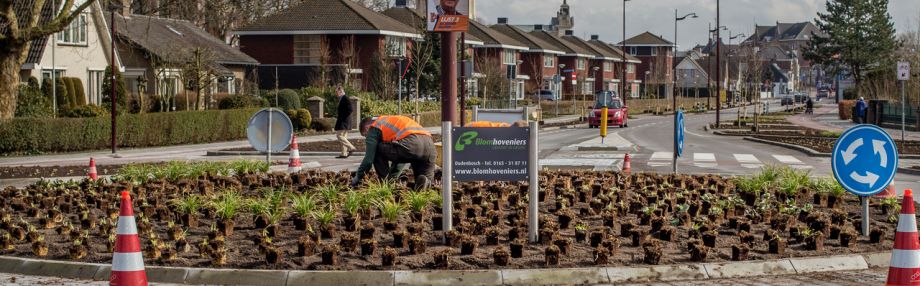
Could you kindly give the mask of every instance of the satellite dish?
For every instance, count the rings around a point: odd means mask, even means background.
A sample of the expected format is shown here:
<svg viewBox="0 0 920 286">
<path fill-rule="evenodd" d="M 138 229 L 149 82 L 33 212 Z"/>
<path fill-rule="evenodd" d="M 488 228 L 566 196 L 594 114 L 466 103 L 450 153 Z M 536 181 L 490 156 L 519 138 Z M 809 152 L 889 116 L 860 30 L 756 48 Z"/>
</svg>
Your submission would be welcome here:
<svg viewBox="0 0 920 286">
<path fill-rule="evenodd" d="M 258 151 L 263 152 L 275 152 L 284 150 L 289 146 L 293 133 L 293 126 L 289 117 L 283 112 L 277 109 L 272 108 L 268 108 L 259 111 L 252 116 L 248 122 L 247 133 L 248 140 L 252 147 Z"/>
</svg>

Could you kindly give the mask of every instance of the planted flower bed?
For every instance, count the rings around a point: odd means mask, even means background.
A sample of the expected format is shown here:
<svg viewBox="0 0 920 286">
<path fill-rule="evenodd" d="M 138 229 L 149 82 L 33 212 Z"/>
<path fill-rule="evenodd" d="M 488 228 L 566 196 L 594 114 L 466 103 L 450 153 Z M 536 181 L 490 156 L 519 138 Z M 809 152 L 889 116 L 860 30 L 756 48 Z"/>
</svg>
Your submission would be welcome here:
<svg viewBox="0 0 920 286">
<path fill-rule="evenodd" d="M 810 137 L 802 136 L 798 137 L 782 136 L 769 136 L 759 135 L 753 137 L 761 139 L 807 147 L 813 150 L 823 153 L 832 153 L 837 137 Z M 920 141 L 904 141 L 896 140 L 899 155 L 900 154 L 909 154 L 913 155 L 920 154 Z"/>
<path fill-rule="evenodd" d="M 176 166 L 170 170 L 132 169 L 114 178 L 114 182 L 39 183 L 23 189 L 7 188 L 0 193 L 0 251 L 5 255 L 104 263 L 111 261 L 119 208 L 118 194 L 125 190 L 131 192 L 145 261 L 148 265 L 269 269 L 404 269 L 468 269 L 578 267 L 603 265 L 666 264 L 700 261 L 754 260 L 890 250 L 899 206 L 895 199 L 874 207 L 871 238 L 857 236 L 859 205 L 856 197 L 844 194 L 837 184 L 827 179 L 813 180 L 808 173 L 772 167 L 755 176 L 745 178 L 642 174 L 626 176 L 616 173 L 584 172 L 548 172 L 541 174 L 539 243 L 527 243 L 527 186 L 515 183 L 461 183 L 453 193 L 455 231 L 442 232 L 439 191 L 408 191 L 407 182 L 369 182 L 356 191 L 343 188 L 352 174 L 308 171 L 292 175 L 259 173 L 264 166 L 237 163 L 231 165 L 191 168 Z"/>
</svg>

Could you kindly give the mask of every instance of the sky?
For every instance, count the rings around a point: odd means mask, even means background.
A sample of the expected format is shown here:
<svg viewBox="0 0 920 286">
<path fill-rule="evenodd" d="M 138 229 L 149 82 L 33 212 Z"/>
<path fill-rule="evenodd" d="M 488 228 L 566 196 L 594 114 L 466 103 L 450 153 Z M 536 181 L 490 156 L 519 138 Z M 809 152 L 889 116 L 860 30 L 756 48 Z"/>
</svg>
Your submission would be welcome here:
<svg viewBox="0 0 920 286">
<path fill-rule="evenodd" d="M 630 0 L 626 5 L 626 38 L 648 31 L 670 40 L 674 39 L 674 12 L 676 8 L 681 16 L 693 12 L 697 14 L 698 18 L 681 21 L 678 27 L 678 43 L 683 50 L 707 42 L 707 30 L 710 23 L 715 27 L 716 17 L 716 0 Z M 814 21 L 818 12 L 825 12 L 825 0 L 721 0 L 721 24 L 729 29 L 733 35 L 744 34 L 749 37 L 753 32 L 755 23 L 759 25 L 773 25 L 777 22 L 789 23 L 793 22 Z M 567 0 L 575 19 L 575 34 L 586 38 L 597 33 L 604 41 L 616 43 L 622 41 L 622 0 Z M 476 0 L 477 18 L 484 20 L 488 24 L 494 24 L 498 17 L 508 17 L 511 24 L 548 24 L 551 18 L 555 16 L 563 0 Z M 920 25 L 920 0 L 889 0 L 889 12 L 899 33 L 905 31 L 916 31 Z M 723 31 L 723 38 L 727 43 L 728 31 Z M 744 37 L 738 37 L 735 41 L 739 41 Z"/>
</svg>

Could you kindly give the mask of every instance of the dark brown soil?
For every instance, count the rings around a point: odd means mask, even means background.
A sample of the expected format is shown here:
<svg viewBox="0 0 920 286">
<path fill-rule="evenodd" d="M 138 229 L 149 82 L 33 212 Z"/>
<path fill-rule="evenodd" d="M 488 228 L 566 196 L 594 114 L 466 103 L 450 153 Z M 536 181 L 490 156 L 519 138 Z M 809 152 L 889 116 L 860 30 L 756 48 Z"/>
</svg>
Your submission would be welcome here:
<svg viewBox="0 0 920 286">
<path fill-rule="evenodd" d="M 180 252 L 174 261 L 153 260 L 145 255 L 147 265 L 261 269 L 317 269 L 326 270 L 435 269 L 434 255 L 450 249 L 450 269 L 546 268 L 544 253 L 550 242 L 572 240 L 566 251 L 560 255 L 559 267 L 594 267 L 594 249 L 588 241 L 576 242 L 574 238 L 576 225 L 591 231 L 608 233 L 603 244 L 614 251 L 609 256 L 610 265 L 643 265 L 644 250 L 622 234 L 620 224 L 632 222 L 636 233 L 650 235 L 639 239 L 661 245 L 661 264 L 690 263 L 691 224 L 670 220 L 686 213 L 676 211 L 677 201 L 684 200 L 700 205 L 700 194 L 709 193 L 721 200 L 738 194 L 731 180 L 715 176 L 666 176 L 643 174 L 624 176 L 617 173 L 575 172 L 548 172 L 541 175 L 543 190 L 540 213 L 544 233 L 555 234 L 554 240 L 543 236 L 544 244 L 525 244 L 522 258 L 511 258 L 507 267 L 496 267 L 493 252 L 511 245 L 507 235 L 512 228 L 522 229 L 521 235 L 526 235 L 526 190 L 517 183 L 461 184 L 454 194 L 458 220 L 456 237 L 470 236 L 480 244 L 471 255 L 460 255 L 460 244 L 445 247 L 442 243 L 444 232 L 432 229 L 431 218 L 439 210 L 433 210 L 418 224 L 413 225 L 409 212 L 399 218 L 399 229 L 422 237 L 427 246 L 424 254 L 410 254 L 408 247 L 393 247 L 392 233 L 383 229 L 383 222 L 376 208 L 368 210 L 364 220 L 378 228 L 373 236 L 380 250 L 390 246 L 397 250 L 396 266 L 387 269 L 381 266 L 383 250 L 367 257 L 360 255 L 360 248 L 350 252 L 338 251 L 336 266 L 321 265 L 322 246 L 338 245 L 342 237 L 358 235 L 344 231 L 341 212 L 333 224 L 336 232 L 332 238 L 319 240 L 313 256 L 297 257 L 298 240 L 310 232 L 294 230 L 293 218 L 285 217 L 280 223 L 282 231 L 270 245 L 281 250 L 282 255 L 278 264 L 267 264 L 259 243 L 264 231 L 254 226 L 253 217 L 245 212 L 235 219 L 237 227 L 233 234 L 226 238 L 227 264 L 215 267 L 209 258 L 201 256 L 196 248 L 208 235 L 214 221 L 210 205 L 201 210 L 198 228 L 187 230 L 188 241 L 192 246 L 190 253 Z M 34 186 L 24 189 L 7 188 L 0 193 L 0 233 L 10 232 L 15 227 L 39 226 L 34 214 L 69 207 L 62 217 L 80 230 L 81 214 L 99 218 L 99 226 L 87 228 L 89 255 L 80 262 L 110 263 L 112 255 L 106 248 L 106 239 L 100 231 L 116 229 L 102 218 L 118 211 L 118 193 L 122 190 L 132 191 L 136 215 L 147 212 L 146 218 L 139 218 L 141 243 L 146 248 L 153 234 L 165 243 L 164 253 L 175 245 L 167 239 L 167 222 L 179 221 L 174 207 L 168 207 L 170 200 L 200 193 L 210 202 L 218 189 L 240 189 L 245 198 L 258 198 L 264 187 L 284 188 L 289 193 L 310 192 L 313 187 L 334 182 L 345 184 L 352 174 L 307 171 L 290 177 L 284 174 L 248 175 L 238 178 L 222 177 L 174 182 L 154 182 L 139 186 L 124 184 L 98 186 L 85 182 L 79 184 L 55 186 Z M 767 222 L 756 221 L 763 216 L 780 217 L 780 213 L 768 206 L 779 204 L 775 199 L 760 197 L 767 210 L 760 211 L 743 203 L 719 216 L 689 215 L 697 224 L 711 228 L 717 236 L 715 246 L 708 251 L 706 262 L 730 261 L 733 247 L 741 242 L 738 227 L 732 225 L 733 220 L 756 220 L 750 224 L 753 241 L 749 256 L 751 260 L 873 252 L 891 249 L 895 223 L 872 221 L 873 229 L 880 229 L 884 235 L 881 243 L 872 243 L 862 236 L 854 248 L 841 247 L 839 240 L 826 239 L 824 251 L 811 251 L 784 230 L 778 234 L 789 242 L 784 254 L 768 254 L 768 242 L 762 239 L 767 231 L 794 225 L 805 225 L 809 217 L 794 214 L 774 228 Z M 850 229 L 858 222 L 859 205 L 857 197 L 845 196 L 835 211 L 819 204 L 810 211 L 812 215 L 841 217 L 833 226 Z M 661 235 L 642 222 L 643 208 L 655 204 L 666 219 L 650 220 L 672 224 L 673 238 L 669 241 L 658 241 Z M 72 239 L 57 234 L 54 229 L 38 229 L 51 248 L 47 259 L 69 260 L 67 251 Z M 15 241 L 13 251 L 0 251 L 0 255 L 34 257 L 28 241 Z M 498 245 L 487 245 L 483 229 L 497 228 L 500 234 Z M 576 215 L 569 228 L 560 229 L 557 214 Z M 811 192 L 804 188 L 795 198 L 802 205 L 811 201 Z M 889 214 L 873 208 L 873 217 L 881 219 Z M 566 210 L 557 210 L 562 201 L 574 203 Z M 315 219 L 308 219 L 311 229 L 320 229 Z M 604 227 L 604 217 L 612 217 L 611 226 Z M 781 196 L 777 190 L 770 189 L 763 192 Z M 488 218 L 498 214 L 497 225 Z M 613 213 L 596 213 L 609 207 Z M 469 202 L 481 200 L 483 204 L 474 206 Z M 473 217 L 466 217 L 467 209 L 473 210 Z"/>
<path fill-rule="evenodd" d="M 778 136 L 754 136 L 757 138 L 807 147 L 819 152 L 826 153 L 832 152 L 837 138 L 823 137 L 800 137 Z M 913 155 L 920 154 L 920 141 L 905 141 L 895 140 L 899 154 L 909 154 Z"/>
</svg>

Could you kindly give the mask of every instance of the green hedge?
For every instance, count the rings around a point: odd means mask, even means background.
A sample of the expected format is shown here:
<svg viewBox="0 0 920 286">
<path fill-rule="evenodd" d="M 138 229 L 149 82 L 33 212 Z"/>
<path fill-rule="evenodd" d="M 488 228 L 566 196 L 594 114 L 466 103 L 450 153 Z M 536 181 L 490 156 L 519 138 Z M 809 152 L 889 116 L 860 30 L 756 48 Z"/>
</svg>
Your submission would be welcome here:
<svg viewBox="0 0 920 286">
<path fill-rule="evenodd" d="M 117 120 L 118 147 L 125 148 L 148 147 L 208 143 L 244 139 L 249 118 L 258 110 L 255 109 L 240 109 L 236 110 L 176 112 L 166 113 L 131 114 L 119 116 Z M 110 148 L 110 117 L 97 117 L 95 118 L 17 118 L 0 122 L 0 154 L 6 155 L 13 154 L 53 152 L 69 152 Z"/>
<path fill-rule="evenodd" d="M 392 100 L 387 101 L 381 100 L 374 94 L 369 92 L 360 92 L 349 89 L 345 91 L 348 96 L 361 98 L 361 118 L 371 116 L 396 114 L 398 110 L 398 101 Z M 328 88 L 324 91 L 319 88 L 308 87 L 300 90 L 301 100 L 305 105 L 309 98 L 316 96 L 325 99 L 324 107 L 325 117 L 335 118 L 337 113 L 338 98 L 334 88 Z M 426 112 L 439 111 L 441 107 L 440 102 L 427 101 L 419 103 L 419 108 L 422 113 Z M 403 114 L 412 114 L 415 110 L 415 103 L 410 99 L 406 99 L 403 103 Z"/>
</svg>

